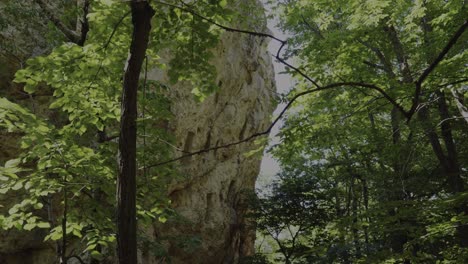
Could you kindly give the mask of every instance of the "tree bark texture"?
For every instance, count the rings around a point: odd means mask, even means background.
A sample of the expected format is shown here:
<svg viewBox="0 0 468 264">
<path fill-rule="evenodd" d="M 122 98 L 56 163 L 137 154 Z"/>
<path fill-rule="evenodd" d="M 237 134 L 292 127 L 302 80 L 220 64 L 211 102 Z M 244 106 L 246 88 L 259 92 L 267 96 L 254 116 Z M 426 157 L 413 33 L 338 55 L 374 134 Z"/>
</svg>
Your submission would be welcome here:
<svg viewBox="0 0 468 264">
<path fill-rule="evenodd" d="M 137 227 L 136 218 L 136 138 L 137 96 L 138 84 L 142 66 L 145 57 L 148 44 L 151 27 L 151 19 L 154 14 L 154 10 L 151 7 L 148 2 L 135 0 L 130 3 L 132 16 L 133 32 L 131 44 L 123 81 L 123 87 L 121 111 L 121 119 L 119 143 L 119 173 L 117 183 L 117 227 L 118 231 L 117 240 L 117 252 L 119 264 L 137 264 L 137 250 L 136 231 Z"/>
</svg>

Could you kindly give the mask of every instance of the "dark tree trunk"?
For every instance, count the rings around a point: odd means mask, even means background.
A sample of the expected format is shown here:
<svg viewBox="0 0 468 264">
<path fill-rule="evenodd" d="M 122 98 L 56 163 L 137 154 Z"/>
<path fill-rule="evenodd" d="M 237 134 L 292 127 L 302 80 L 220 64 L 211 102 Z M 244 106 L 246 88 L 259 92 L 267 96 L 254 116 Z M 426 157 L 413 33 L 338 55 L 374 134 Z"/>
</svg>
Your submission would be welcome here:
<svg viewBox="0 0 468 264">
<path fill-rule="evenodd" d="M 445 154 L 438 135 L 434 127 L 433 128 L 429 121 L 430 119 L 428 107 L 422 107 L 418 112 L 418 117 L 423 126 L 433 150 L 440 163 L 448 183 L 448 190 L 454 194 L 463 192 L 465 188 L 463 180 L 460 174 L 460 167 L 457 160 L 457 154 L 449 120 L 450 116 L 445 98 L 445 94 L 442 92 L 436 92 L 439 97 L 438 104 L 438 108 L 441 119 L 442 138 L 445 144 L 447 154 Z M 468 226 L 462 225 L 457 228 L 457 233 L 456 235 L 460 245 L 464 247 L 468 247 Z M 461 213 L 468 214 L 468 206 L 463 205 L 458 208 L 455 208 L 457 214 Z"/>
<path fill-rule="evenodd" d="M 356 191 L 356 175 L 352 175 L 352 180 L 350 189 L 352 198 L 352 203 L 351 207 L 352 213 L 351 212 L 352 218 L 352 226 L 353 242 L 355 249 L 355 256 L 357 259 L 361 258 L 361 247 L 359 239 L 358 220 L 358 199 Z"/>
<path fill-rule="evenodd" d="M 448 108 L 444 91 L 437 91 L 435 95 L 439 96 L 438 104 L 439 112 L 441 120 L 440 124 L 442 137 L 444 141 L 446 147 L 447 153 L 446 171 L 448 179 L 450 191 L 454 193 L 463 192 L 464 190 L 464 183 L 460 175 L 460 167 L 458 161 L 457 153 L 452 133 L 451 123 L 451 119 Z"/>
<path fill-rule="evenodd" d="M 444 152 L 444 150 L 440 142 L 439 136 L 435 129 L 430 122 L 429 110 L 425 107 L 422 107 L 418 112 L 418 117 L 423 126 L 430 143 L 435 154 L 440 163 L 443 170 L 447 178 L 449 191 L 453 193 L 463 192 L 464 188 L 463 180 L 461 179 L 456 150 L 452 135 L 451 128 L 449 124 L 449 115 L 447 106 L 445 100 L 445 98 L 442 93 L 438 93 L 439 97 L 439 112 L 442 119 L 440 125 L 441 125 L 442 135 L 447 151 L 447 156 Z"/>
<path fill-rule="evenodd" d="M 458 162 L 458 157 L 455 144 L 452 133 L 452 130 L 450 122 L 450 115 L 444 91 L 438 91 L 435 93 L 439 96 L 438 107 L 441 120 L 440 127 L 441 125 L 441 132 L 447 151 L 447 165 L 446 172 L 448 180 L 449 190 L 453 193 L 459 193 L 465 190 L 464 182 L 461 176 L 460 166 Z M 468 247 L 468 226 L 464 225 L 460 225 L 457 229 L 456 235 L 461 246 Z M 463 205 L 456 208 L 456 212 L 468 215 L 468 205 Z"/>
<path fill-rule="evenodd" d="M 436 156 L 444 170 L 445 171 L 447 166 L 446 162 L 446 158 L 439 140 L 439 137 L 437 133 L 430 123 L 429 121 L 430 117 L 429 115 L 429 111 L 425 105 L 423 108 L 422 106 L 418 112 L 417 111 L 417 116 L 422 125 L 426 135 Z"/>
<path fill-rule="evenodd" d="M 367 181 L 364 177 L 361 181 L 362 187 L 362 196 L 364 205 L 365 215 L 367 215 L 365 219 L 369 225 L 371 221 L 369 215 L 368 217 L 369 209 L 369 194 Z M 368 227 L 366 224 L 363 228 L 365 240 L 365 247 L 366 255 L 369 255 L 370 251 L 369 234 Z M 366 167 L 368 167 L 369 169 L 368 163 Z"/>
<path fill-rule="evenodd" d="M 133 32 L 129 55 L 123 81 L 123 87 L 121 111 L 121 122 L 119 142 L 119 174 L 117 182 L 117 226 L 118 230 L 117 241 L 118 264 L 137 264 L 136 217 L 136 129 L 137 107 L 137 91 L 139 79 L 148 44 L 151 25 L 151 19 L 154 14 L 154 11 L 147 1 L 132 1 L 131 5 Z"/>
<path fill-rule="evenodd" d="M 401 134 L 401 114 L 395 106 L 391 112 L 392 143 L 398 154 L 393 157 L 393 164 L 392 164 L 394 171 L 391 180 L 392 189 L 389 194 L 388 201 L 401 201 L 406 199 L 406 192 L 404 186 L 404 172 L 403 168 L 404 166 L 401 157 L 406 155 L 404 153 L 405 149 Z M 397 253 L 402 254 L 404 250 L 404 245 L 408 240 L 408 236 L 406 232 L 401 230 L 396 230 L 389 234 L 389 243 L 392 250 Z M 403 57 L 399 58 L 398 59 L 401 65 L 403 65 L 401 70 L 404 77 L 404 82 L 411 82 L 411 77 L 408 66 Z M 397 223 L 401 222 L 405 222 L 408 220 L 398 214 L 399 208 L 391 208 L 388 212 L 388 216 L 395 216 L 399 219 Z M 397 50 L 402 49 L 401 44 L 395 35 L 395 45 L 400 47 L 394 49 Z M 409 263 L 405 258 L 404 263 Z M 392 28 L 392 34 L 396 34 Z M 395 191 L 399 189 L 402 191 Z"/>
</svg>

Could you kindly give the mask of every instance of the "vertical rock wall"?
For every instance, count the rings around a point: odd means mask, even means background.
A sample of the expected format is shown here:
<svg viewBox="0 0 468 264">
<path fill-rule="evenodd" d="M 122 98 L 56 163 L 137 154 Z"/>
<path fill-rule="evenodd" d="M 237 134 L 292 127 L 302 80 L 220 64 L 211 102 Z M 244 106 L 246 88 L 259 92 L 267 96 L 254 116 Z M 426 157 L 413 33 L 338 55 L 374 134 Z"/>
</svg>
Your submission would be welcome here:
<svg viewBox="0 0 468 264">
<path fill-rule="evenodd" d="M 190 254 L 178 250 L 176 246 L 170 245 L 169 250 L 174 263 L 237 263 L 240 256 L 252 254 L 255 233 L 246 228 L 244 216 L 246 208 L 243 193 L 248 190 L 253 192 L 260 165 L 260 157 L 246 157 L 245 153 L 257 147 L 252 141 L 231 148 L 221 149 L 181 160 L 182 172 L 187 177 L 184 181 L 173 184 L 169 191 L 172 203 L 177 212 L 190 221 L 186 224 L 167 224 L 162 228 L 156 228 L 157 235 L 192 234 L 201 236 L 202 242 L 201 248 Z M 274 77 L 271 60 L 271 55 L 267 53 L 267 41 L 261 38 L 233 33 L 225 33 L 216 54 L 215 64 L 218 71 L 218 83 L 221 89 L 201 103 L 195 102 L 188 86 L 181 85 L 175 86 L 170 95 L 173 103 L 172 110 L 176 117 L 170 125 L 176 136 L 179 148 L 190 152 L 241 140 L 255 133 L 265 130 L 270 123 L 270 116 L 274 109 Z"/>
</svg>

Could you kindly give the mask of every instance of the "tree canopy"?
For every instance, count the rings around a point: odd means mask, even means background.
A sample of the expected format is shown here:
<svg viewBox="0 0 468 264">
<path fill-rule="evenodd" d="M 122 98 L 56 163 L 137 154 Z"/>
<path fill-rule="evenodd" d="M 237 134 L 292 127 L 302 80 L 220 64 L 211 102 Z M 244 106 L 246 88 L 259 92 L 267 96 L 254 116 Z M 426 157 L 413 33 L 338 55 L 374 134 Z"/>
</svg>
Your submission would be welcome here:
<svg viewBox="0 0 468 264">
<path fill-rule="evenodd" d="M 279 27 L 291 36 L 284 46 L 286 57 L 297 64 L 288 71 L 299 81 L 288 97 L 299 96 L 280 133 L 280 143 L 270 150 L 281 164 L 282 171 L 270 195 L 261 196 L 257 202 L 260 231 L 273 239 L 273 253 L 276 247 L 279 253 L 276 257 L 287 263 L 460 263 L 467 262 L 467 194 L 466 190 L 467 124 L 460 107 L 466 95 L 468 43 L 468 13 L 465 1 L 360 1 L 298 1 L 270 2 L 279 17 Z M 285 218 L 277 219 L 280 214 L 269 212 L 277 209 L 286 213 Z M 323 205 L 323 211 L 316 211 L 314 204 Z M 324 224 L 316 219 L 327 219 Z"/>
<path fill-rule="evenodd" d="M 23 69 L 16 72 L 14 82 L 25 86 L 21 89 L 31 96 L 47 96 L 48 110 L 29 108 L 0 97 L 0 128 L 18 135 L 19 156 L 0 167 L 0 193 L 4 195 L 15 194 L 17 198 L 0 218 L 0 226 L 5 229 L 15 228 L 21 230 L 45 229 L 45 241 L 57 241 L 57 250 L 61 264 L 76 256 L 67 250 L 67 245 L 81 238 L 84 252 L 96 261 L 113 255 L 117 234 L 114 208 L 119 207 L 118 225 L 134 218 L 133 224 L 122 226 L 120 233 L 134 227 L 137 216 L 140 228 L 151 225 L 154 221 L 165 222 L 172 214 L 166 194 L 167 183 L 177 175 L 172 165 L 146 167 L 172 156 L 171 135 L 158 125 L 172 118 L 166 93 L 169 86 L 182 80 L 192 84 L 194 97 L 200 99 L 217 89 L 215 68 L 209 63 L 213 49 L 218 43 L 220 28 L 213 23 L 228 23 L 235 13 L 226 7 L 227 0 L 204 1 L 188 4 L 177 1 L 150 1 L 153 8 L 141 9 L 142 5 L 149 6 L 147 1 L 127 1 L 131 4 L 115 0 L 77 1 L 77 5 L 65 3 L 65 12 L 45 1 L 37 0 L 32 6 L 10 1 L 5 9 L 9 17 L 20 12 L 39 9 L 49 21 L 54 41 L 50 45 L 54 48 L 50 53 L 30 58 Z M 117 202 L 115 196 L 115 181 L 119 171 L 115 158 L 118 148 L 121 156 L 126 156 L 133 143 L 134 150 L 119 179 L 139 192 L 127 195 L 119 188 Z M 148 71 L 156 68 L 169 71 L 170 83 L 147 80 Z M 144 10 L 153 9 L 152 30 L 141 19 Z M 136 258 L 136 241 L 130 238 L 121 244 Z M 166 254 L 158 242 L 146 246 L 157 247 L 156 254 Z M 135 263 L 125 256 L 120 256 L 121 263 Z M 133 234 L 121 233 L 119 238 L 126 239 Z M 78 19 L 75 27 L 70 27 L 68 22 Z M 171 54 L 166 59 L 159 56 L 165 52 Z M 142 31 L 142 23 L 146 25 L 146 32 Z M 135 176 L 128 173 L 139 174 L 135 183 Z M 9 21 L 1 21 L 8 27 Z M 126 212 L 120 212 L 121 204 Z"/>
<path fill-rule="evenodd" d="M 467 116 L 466 98 L 468 77 L 468 12 L 465 0 L 304 0 L 266 1 L 279 20 L 278 27 L 290 36 L 284 41 L 267 32 L 250 31 L 248 25 L 257 18 L 244 19 L 224 0 L 176 1 L 138 1 L 94 0 L 63 1 L 60 9 L 50 1 L 34 0 L 32 6 L 14 0 L 1 5 L 7 14 L 0 18 L 0 28 L 14 28 L 11 18 L 40 20 L 34 27 L 42 28 L 40 40 L 51 52 L 30 58 L 16 73 L 14 81 L 26 98 L 44 97 L 44 107 L 0 97 L 0 127 L 17 140 L 18 156 L 0 165 L 0 193 L 10 206 L 0 209 L 0 227 L 27 231 L 38 230 L 45 240 L 54 241 L 61 264 L 78 257 L 66 247 L 75 241 L 94 264 L 114 254 L 115 242 L 119 241 L 118 255 L 122 264 L 135 262 L 137 241 L 162 258 L 167 255 L 161 242 L 145 238 L 144 232 L 136 232 L 136 219 L 141 229 L 175 216 L 165 192 L 169 181 L 178 175 L 173 162 L 192 156 L 238 145 L 268 134 L 281 117 L 285 121 L 280 133 L 280 143 L 269 149 L 281 165 L 281 172 L 269 191 L 252 199 L 250 215 L 258 231 L 259 253 L 246 262 L 261 263 L 468 263 Z M 167 92 L 177 81 L 190 83 L 195 100 L 201 101 L 218 88 L 215 68 L 210 62 L 222 31 L 279 41 L 281 47 L 274 55 L 296 81 L 295 87 L 282 98 L 288 104 L 268 128 L 238 140 L 175 156 L 172 148 L 173 136 L 160 126 L 172 118 Z M 158 69 L 169 76 L 167 83 L 147 79 L 150 69 Z M 186 251 L 201 241 L 189 236 L 179 243 Z M 18 48 L 13 44 L 1 42 L 2 54 Z M 124 255 L 123 245 L 131 249 L 132 256 Z M 236 8 L 245 2 L 229 1 Z M 36 15 L 38 9 L 47 21 Z"/>
</svg>

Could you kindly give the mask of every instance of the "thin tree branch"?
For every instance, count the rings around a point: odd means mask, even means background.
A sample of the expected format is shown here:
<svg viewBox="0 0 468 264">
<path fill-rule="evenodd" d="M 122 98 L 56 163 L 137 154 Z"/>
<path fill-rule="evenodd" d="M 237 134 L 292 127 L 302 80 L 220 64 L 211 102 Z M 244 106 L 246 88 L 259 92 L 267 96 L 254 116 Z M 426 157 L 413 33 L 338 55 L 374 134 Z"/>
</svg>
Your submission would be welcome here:
<svg viewBox="0 0 468 264">
<path fill-rule="evenodd" d="M 203 16 L 197 13 L 193 10 L 172 4 L 160 1 L 153 1 L 154 3 L 168 6 L 172 8 L 178 9 L 182 11 L 187 12 L 204 20 L 216 26 L 229 32 L 236 32 L 261 37 L 266 37 L 277 41 L 282 44 L 276 53 L 275 58 L 283 64 L 290 68 L 310 82 L 318 89 L 324 88 L 333 85 L 346 83 L 346 82 L 333 84 L 323 87 L 322 87 L 312 78 L 303 72 L 298 68 L 294 66 L 287 62 L 280 56 L 283 49 L 288 43 L 287 41 L 278 38 L 270 34 L 266 33 L 244 30 L 228 27 L 224 25 L 220 24 L 209 18 Z M 401 106 L 380 88 L 375 85 L 368 84 L 355 82 L 347 82 L 347 84 L 351 85 L 362 84 L 358 86 L 369 88 L 379 91 L 383 96 L 393 104 L 397 106 L 405 115 L 406 113 Z"/>
<path fill-rule="evenodd" d="M 128 11 L 128 12 L 124 14 L 114 26 L 113 31 L 112 30 L 111 34 L 104 45 L 101 49 L 102 49 L 106 50 L 110 44 L 112 39 L 114 36 L 117 30 L 122 23 L 125 18 L 131 14 L 131 11 Z"/>
<path fill-rule="evenodd" d="M 457 116 L 453 117 L 449 117 L 442 120 L 435 126 L 433 127 L 436 128 L 442 125 L 446 122 L 451 120 L 466 119 L 466 117 L 464 116 Z"/>
<path fill-rule="evenodd" d="M 303 14 L 300 14 L 301 17 L 304 25 L 314 33 L 321 39 L 325 39 L 325 38 L 322 34 L 319 28 L 314 24 L 314 26 L 311 25 L 305 18 Z"/>
<path fill-rule="evenodd" d="M 412 83 L 413 79 L 410 67 L 409 68 L 408 58 L 404 50 L 403 45 L 400 40 L 397 33 L 396 29 L 392 26 L 387 26 L 383 28 L 385 29 L 384 30 L 388 35 L 397 59 L 401 73 L 402 73 L 404 83 Z"/>
<path fill-rule="evenodd" d="M 34 0 L 40 7 L 50 21 L 66 36 L 68 40 L 74 43 L 78 44 L 81 38 L 81 37 L 78 33 L 73 30 L 69 29 L 56 15 L 52 8 L 42 0 Z"/>
<path fill-rule="evenodd" d="M 285 61 L 280 55 L 283 48 L 287 45 L 287 41 L 279 39 L 271 34 L 238 29 L 225 26 L 209 18 L 203 16 L 191 9 L 160 1 L 151 1 L 154 3 L 164 5 L 187 12 L 228 32 L 236 32 L 261 37 L 266 37 L 282 43 L 275 56 L 278 61 L 287 66 L 313 84 L 317 88 L 313 89 L 307 90 L 297 94 L 292 98 L 266 130 L 252 134 L 252 135 L 242 140 L 204 149 L 182 155 L 178 157 L 157 163 L 141 168 L 139 169 L 144 169 L 156 167 L 164 165 L 181 160 L 185 158 L 206 153 L 212 151 L 220 149 L 227 148 L 248 142 L 251 140 L 261 136 L 269 134 L 274 126 L 275 126 L 297 99 L 308 94 L 329 89 L 345 86 L 369 88 L 378 92 L 391 103 L 400 111 L 405 115 L 408 113 L 391 97 L 381 88 L 373 84 L 369 84 L 360 82 L 343 82 L 330 84 L 325 86 L 321 86 L 312 78 L 303 72 L 298 68 Z"/>
<path fill-rule="evenodd" d="M 437 87 L 440 87 L 441 88 L 449 86 L 454 85 L 460 84 L 468 82 L 468 79 L 461 79 L 459 80 L 447 83 L 442 84 Z"/>
<path fill-rule="evenodd" d="M 367 60 L 363 60 L 363 63 L 373 68 L 374 68 L 385 71 L 387 69 L 384 66 L 380 65 L 377 64 Z"/>
<path fill-rule="evenodd" d="M 89 10 L 90 4 L 90 0 L 83 0 L 82 7 L 83 14 L 82 15 L 81 19 L 79 19 L 79 28 L 77 23 L 77 28 L 76 32 L 80 32 L 80 37 L 77 43 L 79 46 L 83 46 L 86 40 L 88 32 L 89 32 L 89 21 L 87 17 Z"/>
<path fill-rule="evenodd" d="M 430 74 L 434 71 L 437 66 L 444 58 L 450 50 L 457 42 L 462 35 L 468 27 L 468 20 L 465 20 L 464 24 L 459 27 L 459 28 L 451 38 L 433 62 L 426 68 L 418 79 L 415 83 L 416 88 L 413 101 L 413 105 L 408 113 L 408 122 L 416 111 L 418 106 L 421 93 L 422 89 L 422 84 Z"/>
<path fill-rule="evenodd" d="M 368 48 L 373 52 L 375 53 L 377 57 L 380 61 L 383 66 L 382 65 L 383 68 L 390 77 L 393 78 L 395 77 L 395 73 L 393 72 L 391 63 L 386 58 L 381 50 L 373 46 L 369 43 L 360 39 L 357 40 L 357 41 L 364 46 Z"/>
<path fill-rule="evenodd" d="M 104 137 L 100 138 L 98 141 L 98 143 L 102 143 L 111 141 L 115 139 L 119 138 L 119 135 L 115 135 L 111 136 L 104 135 Z"/>
<path fill-rule="evenodd" d="M 404 109 L 381 88 L 373 84 L 362 83 L 356 82 L 343 82 L 341 83 L 335 83 L 313 89 L 307 90 L 299 93 L 294 96 L 287 104 L 266 130 L 259 132 L 253 134 L 246 138 L 242 140 L 225 144 L 218 146 L 203 149 L 193 152 L 182 155 L 178 157 L 157 163 L 148 166 L 145 168 L 151 168 L 160 166 L 168 164 L 189 157 L 206 153 L 212 151 L 231 147 L 239 145 L 250 141 L 255 138 L 269 134 L 273 128 L 285 114 L 292 106 L 294 102 L 298 100 L 301 97 L 315 92 L 322 91 L 345 86 L 354 87 L 362 87 L 371 89 L 379 92 L 389 101 L 401 111 L 405 113 Z M 139 169 L 145 169 L 144 167 Z"/>
<path fill-rule="evenodd" d="M 429 75 L 444 58 L 445 56 L 456 43 L 458 40 L 468 27 L 468 20 L 465 20 L 464 24 L 458 29 L 452 37 L 444 48 L 439 54 L 435 60 L 427 67 L 421 75 L 416 82 L 416 86 L 417 85 L 421 86 L 424 81 Z"/>
<path fill-rule="evenodd" d="M 287 43 L 287 41 L 282 41 L 281 44 L 280 48 L 277 51 L 275 58 L 280 62 L 288 67 L 292 69 L 297 73 L 313 84 L 316 88 L 320 88 L 320 85 L 314 80 L 309 76 L 303 72 L 298 68 L 285 61 L 280 55 L 282 50 L 285 46 Z"/>
<path fill-rule="evenodd" d="M 229 32 L 235 32 L 247 34 L 262 37 L 267 37 L 275 40 L 281 43 L 284 43 L 285 41 L 278 38 L 271 34 L 265 33 L 246 30 L 239 29 L 228 27 L 224 25 L 220 24 L 212 19 L 206 17 L 198 13 L 191 9 L 180 6 L 165 2 L 159 1 L 151 1 L 154 3 L 168 6 L 172 8 L 181 10 L 181 11 L 189 13 L 199 18 L 216 26 Z"/>
</svg>

